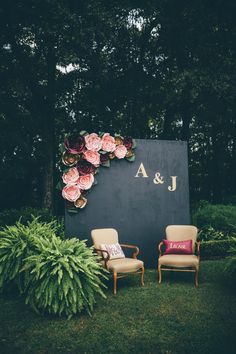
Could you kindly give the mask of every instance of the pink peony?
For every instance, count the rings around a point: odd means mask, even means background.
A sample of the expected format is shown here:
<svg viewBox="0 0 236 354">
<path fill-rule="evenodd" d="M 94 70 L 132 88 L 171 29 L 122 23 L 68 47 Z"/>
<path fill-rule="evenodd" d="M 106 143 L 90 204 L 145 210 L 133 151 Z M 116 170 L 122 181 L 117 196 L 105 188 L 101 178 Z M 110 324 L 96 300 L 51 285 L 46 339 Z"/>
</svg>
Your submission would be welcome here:
<svg viewBox="0 0 236 354">
<path fill-rule="evenodd" d="M 85 141 L 86 147 L 88 150 L 95 151 L 99 151 L 102 147 L 102 141 L 100 137 L 95 133 L 92 133 L 92 134 L 85 136 Z"/>
<path fill-rule="evenodd" d="M 73 202 L 77 200 L 80 197 L 81 193 L 78 185 L 67 185 L 63 188 L 62 193 L 63 198 L 71 202 Z"/>
<path fill-rule="evenodd" d="M 81 176 L 79 177 L 77 182 L 80 189 L 85 190 L 87 190 L 91 188 L 94 181 L 94 177 L 93 174 L 86 174 L 88 175 Z"/>
<path fill-rule="evenodd" d="M 63 174 L 62 178 L 64 183 L 67 184 L 75 184 L 79 177 L 79 175 L 78 171 L 76 167 L 72 168 L 71 167 L 68 171 Z"/>
<path fill-rule="evenodd" d="M 114 152 L 115 156 L 119 159 L 121 159 L 125 157 L 127 153 L 127 148 L 123 145 L 118 145 L 115 150 Z"/>
<path fill-rule="evenodd" d="M 92 164 L 96 167 L 98 167 L 100 163 L 100 155 L 99 153 L 95 151 L 87 150 L 84 154 L 84 156 L 85 160 L 86 160 Z"/>
<path fill-rule="evenodd" d="M 115 140 L 114 137 L 110 136 L 110 134 L 109 133 L 105 133 L 102 138 L 102 149 L 105 151 L 109 152 L 113 152 L 116 148 Z"/>
</svg>

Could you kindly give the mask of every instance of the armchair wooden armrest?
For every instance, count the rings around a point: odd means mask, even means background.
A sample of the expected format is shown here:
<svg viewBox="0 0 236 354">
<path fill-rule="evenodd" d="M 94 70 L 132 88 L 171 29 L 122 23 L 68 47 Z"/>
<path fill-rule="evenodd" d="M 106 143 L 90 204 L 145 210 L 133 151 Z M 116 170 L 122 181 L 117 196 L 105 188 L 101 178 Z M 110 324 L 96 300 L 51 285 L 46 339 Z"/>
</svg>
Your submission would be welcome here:
<svg viewBox="0 0 236 354">
<path fill-rule="evenodd" d="M 136 259 L 138 254 L 139 254 L 139 249 L 138 247 L 134 245 L 120 244 L 120 246 L 124 248 L 135 249 L 135 250 L 132 255 L 132 258 Z"/>
<path fill-rule="evenodd" d="M 198 241 L 194 244 L 196 244 L 196 249 L 197 247 L 196 252 L 199 259 L 200 257 L 200 241 Z"/>
<path fill-rule="evenodd" d="M 108 252 L 108 251 L 100 249 L 94 248 L 94 249 L 97 253 L 100 252 L 101 254 L 102 259 L 105 263 L 105 267 L 107 270 L 107 262 L 109 261 L 110 257 L 109 253 Z M 106 256 L 104 256 L 104 253 L 106 253 Z"/>
<path fill-rule="evenodd" d="M 162 252 L 161 248 L 164 244 L 164 243 L 162 240 L 158 245 L 159 256 L 162 256 Z"/>
</svg>

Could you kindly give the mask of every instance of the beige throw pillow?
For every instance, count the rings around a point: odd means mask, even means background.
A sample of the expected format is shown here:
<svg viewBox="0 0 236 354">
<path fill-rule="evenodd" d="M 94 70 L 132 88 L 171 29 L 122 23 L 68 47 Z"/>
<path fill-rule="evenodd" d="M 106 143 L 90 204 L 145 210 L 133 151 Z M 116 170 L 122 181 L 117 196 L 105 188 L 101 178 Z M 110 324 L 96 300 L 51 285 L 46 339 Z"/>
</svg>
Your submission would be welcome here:
<svg viewBox="0 0 236 354">
<path fill-rule="evenodd" d="M 119 243 L 114 243 L 116 244 L 101 244 L 101 248 L 102 250 L 106 250 L 109 254 L 110 258 L 110 260 L 116 259 L 125 258 L 125 255 Z M 107 253 L 105 252 L 103 252 L 103 256 L 106 258 L 107 257 Z"/>
</svg>

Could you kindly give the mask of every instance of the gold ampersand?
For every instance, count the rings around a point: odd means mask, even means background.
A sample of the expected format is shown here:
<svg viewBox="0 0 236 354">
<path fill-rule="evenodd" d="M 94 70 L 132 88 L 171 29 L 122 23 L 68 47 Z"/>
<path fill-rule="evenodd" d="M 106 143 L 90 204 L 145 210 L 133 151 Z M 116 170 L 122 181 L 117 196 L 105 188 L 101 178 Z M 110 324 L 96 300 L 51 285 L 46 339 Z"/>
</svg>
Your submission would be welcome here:
<svg viewBox="0 0 236 354">
<path fill-rule="evenodd" d="M 153 182 L 155 184 L 163 184 L 164 182 L 164 177 L 162 176 L 161 175 L 158 171 L 155 175 L 155 179 L 154 177 Z"/>
</svg>

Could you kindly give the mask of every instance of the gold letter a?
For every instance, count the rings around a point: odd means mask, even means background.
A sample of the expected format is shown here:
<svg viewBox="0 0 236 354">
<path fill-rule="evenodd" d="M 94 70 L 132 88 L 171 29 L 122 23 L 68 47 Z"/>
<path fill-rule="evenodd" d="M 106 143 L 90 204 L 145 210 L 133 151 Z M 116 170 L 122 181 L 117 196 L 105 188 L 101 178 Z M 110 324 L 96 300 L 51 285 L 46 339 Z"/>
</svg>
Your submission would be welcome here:
<svg viewBox="0 0 236 354">
<path fill-rule="evenodd" d="M 139 174 L 141 174 L 143 178 L 148 178 L 148 176 L 144 167 L 143 163 L 141 163 L 137 172 L 135 176 L 135 177 L 139 177 Z"/>
</svg>

